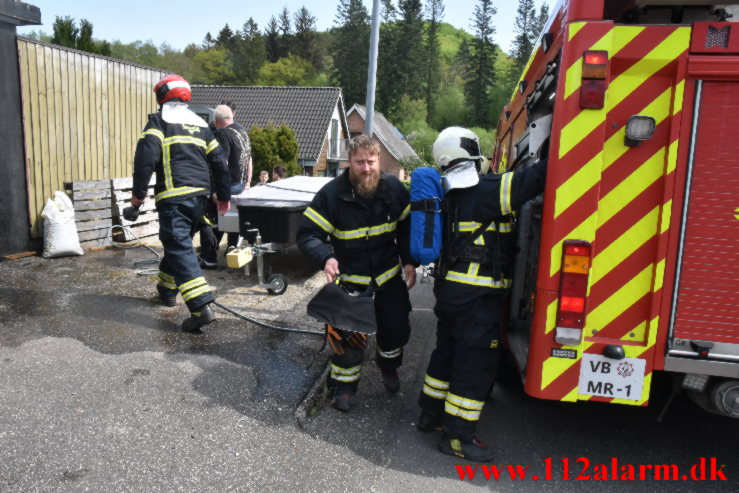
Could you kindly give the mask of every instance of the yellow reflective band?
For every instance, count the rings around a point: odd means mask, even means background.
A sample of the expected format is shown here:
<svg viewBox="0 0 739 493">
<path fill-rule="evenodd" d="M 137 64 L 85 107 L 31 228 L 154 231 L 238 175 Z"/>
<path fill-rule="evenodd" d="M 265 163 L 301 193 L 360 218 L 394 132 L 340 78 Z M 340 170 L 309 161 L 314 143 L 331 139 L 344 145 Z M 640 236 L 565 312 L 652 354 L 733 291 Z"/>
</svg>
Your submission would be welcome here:
<svg viewBox="0 0 739 493">
<path fill-rule="evenodd" d="M 182 285 L 178 286 L 178 288 L 181 292 L 193 287 L 206 283 L 205 278 L 201 276 L 193 279 L 182 284 Z"/>
<path fill-rule="evenodd" d="M 398 220 L 401 221 L 405 219 L 410 213 L 411 209 L 409 204 L 402 212 Z"/>
<path fill-rule="evenodd" d="M 372 279 L 367 276 L 361 276 L 349 275 L 341 274 L 342 280 L 353 283 L 357 284 L 361 284 L 368 285 Z"/>
<path fill-rule="evenodd" d="M 504 173 L 501 177 L 500 188 L 500 205 L 501 213 L 504 215 L 510 214 L 512 212 L 511 205 L 511 187 L 513 175 L 513 172 Z"/>
<path fill-rule="evenodd" d="M 188 292 L 186 294 L 182 293 L 183 300 L 186 302 L 198 296 L 211 291 L 210 287 L 206 283 L 206 285 Z"/>
<path fill-rule="evenodd" d="M 475 262 L 471 263 L 470 264 L 468 268 L 467 275 L 472 276 L 476 276 L 479 274 L 480 264 L 478 263 L 473 263 Z"/>
<path fill-rule="evenodd" d="M 472 275 L 460 272 L 449 271 L 444 279 L 464 284 L 494 288 L 509 288 L 511 285 L 511 279 L 505 279 L 498 281 L 494 280 L 492 277 Z"/>
<path fill-rule="evenodd" d="M 485 402 L 470 399 L 466 398 L 450 393 L 447 396 L 447 401 L 452 403 L 463 408 L 471 410 L 482 410 Z"/>
<path fill-rule="evenodd" d="M 352 375 L 360 372 L 361 368 L 361 364 L 356 366 L 348 368 L 343 368 L 331 363 L 332 373 L 340 374 L 345 375 Z"/>
<path fill-rule="evenodd" d="M 174 290 L 178 288 L 177 287 L 175 283 L 164 280 L 160 278 L 158 281 L 158 285 L 159 285 L 166 288 Z"/>
<path fill-rule="evenodd" d="M 198 187 L 180 187 L 163 191 L 155 195 L 155 201 L 173 197 L 176 196 L 199 192 L 208 190 L 206 188 Z"/>
<path fill-rule="evenodd" d="M 347 240 L 365 238 L 376 236 L 397 230 L 397 222 L 392 222 L 375 226 L 359 228 L 358 229 L 345 231 L 334 229 L 332 234 L 336 239 Z"/>
<path fill-rule="evenodd" d="M 148 129 L 141 134 L 140 139 L 142 139 L 149 135 L 153 136 L 157 138 L 161 141 L 165 140 L 164 139 L 164 134 L 160 130 L 154 129 Z"/>
<path fill-rule="evenodd" d="M 201 218 L 201 220 L 205 223 L 210 226 L 214 226 L 215 224 L 205 215 L 204 214 Z"/>
<path fill-rule="evenodd" d="M 479 420 L 480 416 L 480 411 L 468 411 L 460 408 L 449 402 L 448 397 L 445 403 L 445 412 L 453 416 L 457 416 L 470 421 L 475 421 Z"/>
<path fill-rule="evenodd" d="M 399 348 L 391 351 L 385 352 L 379 349 L 379 345 L 377 348 L 377 354 L 381 357 L 388 359 L 391 359 L 399 356 L 402 352 L 402 348 Z"/>
<path fill-rule="evenodd" d="M 360 376 L 361 375 L 357 374 L 355 375 L 346 376 L 338 375 L 332 375 L 332 379 L 343 382 L 351 382 L 359 380 Z"/>
<path fill-rule="evenodd" d="M 429 386 L 425 384 L 423 387 L 423 393 L 433 398 L 441 400 L 445 400 L 447 395 L 447 391 L 440 391 Z"/>
<path fill-rule="evenodd" d="M 162 271 L 159 271 L 159 277 L 165 280 L 171 281 L 175 281 L 174 280 L 173 276 L 169 275 Z"/>
<path fill-rule="evenodd" d="M 462 221 L 456 224 L 457 232 L 472 232 L 476 230 L 482 223 L 471 221 Z M 496 223 L 494 222 L 487 227 L 485 231 L 496 231 L 497 228 L 501 233 L 507 233 L 512 231 L 513 227 L 512 223 L 509 222 L 505 223 L 498 223 L 496 229 Z"/>
<path fill-rule="evenodd" d="M 335 229 L 332 224 L 316 211 L 313 208 L 309 207 L 305 210 L 304 215 L 313 222 L 326 232 L 330 234 L 334 232 Z"/>
<path fill-rule="evenodd" d="M 398 264 L 392 268 L 382 274 L 376 278 L 376 282 L 379 287 L 396 275 L 400 273 L 400 265 Z"/>
<path fill-rule="evenodd" d="M 181 135 L 176 135 L 167 138 L 163 140 L 163 146 L 170 146 L 174 144 L 190 144 L 207 149 L 207 146 L 205 140 L 198 138 L 189 136 Z"/>
<path fill-rule="evenodd" d="M 219 145 L 218 141 L 214 139 L 207 145 L 206 151 L 206 155 L 209 154 L 219 146 Z"/>
<path fill-rule="evenodd" d="M 429 376 L 430 375 L 425 375 L 425 379 L 423 380 L 426 382 L 424 383 L 441 390 L 445 390 L 449 388 L 449 382 L 445 382 L 441 381 Z"/>
<path fill-rule="evenodd" d="M 170 162 L 171 155 L 169 146 L 163 146 L 162 151 L 162 155 L 163 169 L 165 180 L 165 190 L 169 190 L 174 188 L 171 169 Z M 156 201 L 156 195 L 155 198 Z"/>
</svg>

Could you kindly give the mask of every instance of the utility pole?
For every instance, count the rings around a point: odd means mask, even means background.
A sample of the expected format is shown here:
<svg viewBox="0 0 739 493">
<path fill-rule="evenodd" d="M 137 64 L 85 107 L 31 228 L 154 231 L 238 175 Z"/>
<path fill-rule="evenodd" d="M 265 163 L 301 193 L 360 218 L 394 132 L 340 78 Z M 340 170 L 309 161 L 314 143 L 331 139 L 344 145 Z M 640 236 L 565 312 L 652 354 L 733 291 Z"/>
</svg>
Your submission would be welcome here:
<svg viewBox="0 0 739 493">
<path fill-rule="evenodd" d="M 378 49 L 379 41 L 380 7 L 380 0 L 373 0 L 372 21 L 371 27 L 370 46 L 367 85 L 366 105 L 365 134 L 371 136 L 373 127 L 375 95 Z"/>
</svg>

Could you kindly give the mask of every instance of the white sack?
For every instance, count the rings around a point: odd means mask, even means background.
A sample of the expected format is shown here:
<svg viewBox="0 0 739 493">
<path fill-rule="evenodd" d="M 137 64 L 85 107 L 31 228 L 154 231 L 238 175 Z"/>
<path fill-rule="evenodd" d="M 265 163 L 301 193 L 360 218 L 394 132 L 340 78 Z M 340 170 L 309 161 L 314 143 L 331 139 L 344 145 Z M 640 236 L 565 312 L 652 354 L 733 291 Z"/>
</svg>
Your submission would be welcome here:
<svg viewBox="0 0 739 493">
<path fill-rule="evenodd" d="M 73 204 L 67 195 L 60 191 L 55 191 L 53 200 L 48 200 L 41 214 L 44 219 L 44 246 L 43 257 L 49 258 L 73 255 L 84 255 L 79 240 L 75 222 Z"/>
</svg>

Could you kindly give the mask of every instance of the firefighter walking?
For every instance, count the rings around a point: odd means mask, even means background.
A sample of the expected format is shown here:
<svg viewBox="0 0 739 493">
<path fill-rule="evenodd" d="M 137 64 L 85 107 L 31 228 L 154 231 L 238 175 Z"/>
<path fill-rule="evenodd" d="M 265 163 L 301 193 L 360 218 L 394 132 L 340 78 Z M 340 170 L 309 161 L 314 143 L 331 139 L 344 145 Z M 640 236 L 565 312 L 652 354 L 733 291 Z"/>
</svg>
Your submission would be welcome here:
<svg viewBox="0 0 739 493">
<path fill-rule="evenodd" d="M 410 257 L 408 235 L 409 193 L 398 179 L 380 171 L 379 146 L 371 137 L 362 135 L 352 139 L 348 147 L 349 169 L 319 190 L 305 214 L 298 232 L 298 246 L 318 267 L 323 269 L 328 281 L 333 283 L 337 278 L 354 290 L 373 297 L 377 326 L 377 344 L 376 361 L 381 371 L 384 385 L 389 392 L 398 392 L 400 385 L 397 369 L 402 364 L 403 346 L 409 341 L 410 331 L 409 317 L 410 305 L 408 290 L 415 284 L 415 267 Z M 331 358 L 331 374 L 329 384 L 334 390 L 333 406 L 342 411 L 349 411 L 358 386 L 366 341 L 365 335 L 331 327 L 328 336 L 334 354 Z M 407 283 L 401 278 L 402 271 Z"/>
<path fill-rule="evenodd" d="M 164 255 L 160 263 L 157 288 L 161 302 L 166 306 L 174 306 L 179 292 L 192 315 L 182 323 L 182 331 L 199 332 L 201 327 L 214 321 L 215 317 L 209 305 L 215 298 L 201 271 L 192 243 L 192 239 L 209 199 L 212 173 L 217 196 L 218 213 L 225 214 L 230 206 L 230 182 L 228 169 L 219 145 L 205 121 L 188 109 L 185 102 L 191 100 L 190 85 L 181 76 L 171 75 L 160 80 L 153 88 L 161 111 L 149 115 L 147 123 L 138 141 L 134 161 L 132 205 L 138 207 L 145 202 L 151 174 L 156 172 L 155 199 L 160 228 L 159 237 L 164 249 Z"/>
<path fill-rule="evenodd" d="M 419 400 L 422 411 L 416 427 L 422 431 L 444 430 L 438 446 L 442 452 L 478 462 L 486 462 L 492 459 L 491 450 L 475 438 L 475 429 L 484 405 L 484 401 L 494 381 L 501 349 L 501 322 L 502 296 L 511 285 L 514 241 L 512 230 L 513 212 L 527 201 L 543 192 L 546 164 L 542 161 L 525 170 L 497 175 L 478 176 L 483 159 L 480 150 L 478 137 L 471 131 L 460 127 L 451 127 L 441 132 L 433 146 L 434 157 L 442 172 L 446 205 L 442 252 L 437 268 L 434 292 L 436 297 L 435 314 L 438 320 L 436 346 L 431 356 Z"/>
</svg>

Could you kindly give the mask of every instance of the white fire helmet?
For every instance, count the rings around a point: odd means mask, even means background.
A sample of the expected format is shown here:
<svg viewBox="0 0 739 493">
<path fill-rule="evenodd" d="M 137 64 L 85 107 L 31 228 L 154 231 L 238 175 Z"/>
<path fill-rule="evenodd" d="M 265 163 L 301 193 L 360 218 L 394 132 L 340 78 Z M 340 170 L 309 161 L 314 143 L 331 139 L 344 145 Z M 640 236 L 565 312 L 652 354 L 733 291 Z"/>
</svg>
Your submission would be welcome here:
<svg viewBox="0 0 739 493">
<path fill-rule="evenodd" d="M 478 136 L 470 130 L 462 127 L 449 127 L 441 131 L 433 145 L 432 150 L 434 158 L 442 173 L 444 192 L 454 189 L 468 188 L 476 185 L 479 180 L 478 173 L 488 171 L 481 169 L 482 165 L 490 166 L 488 162 L 481 154 Z"/>
</svg>

